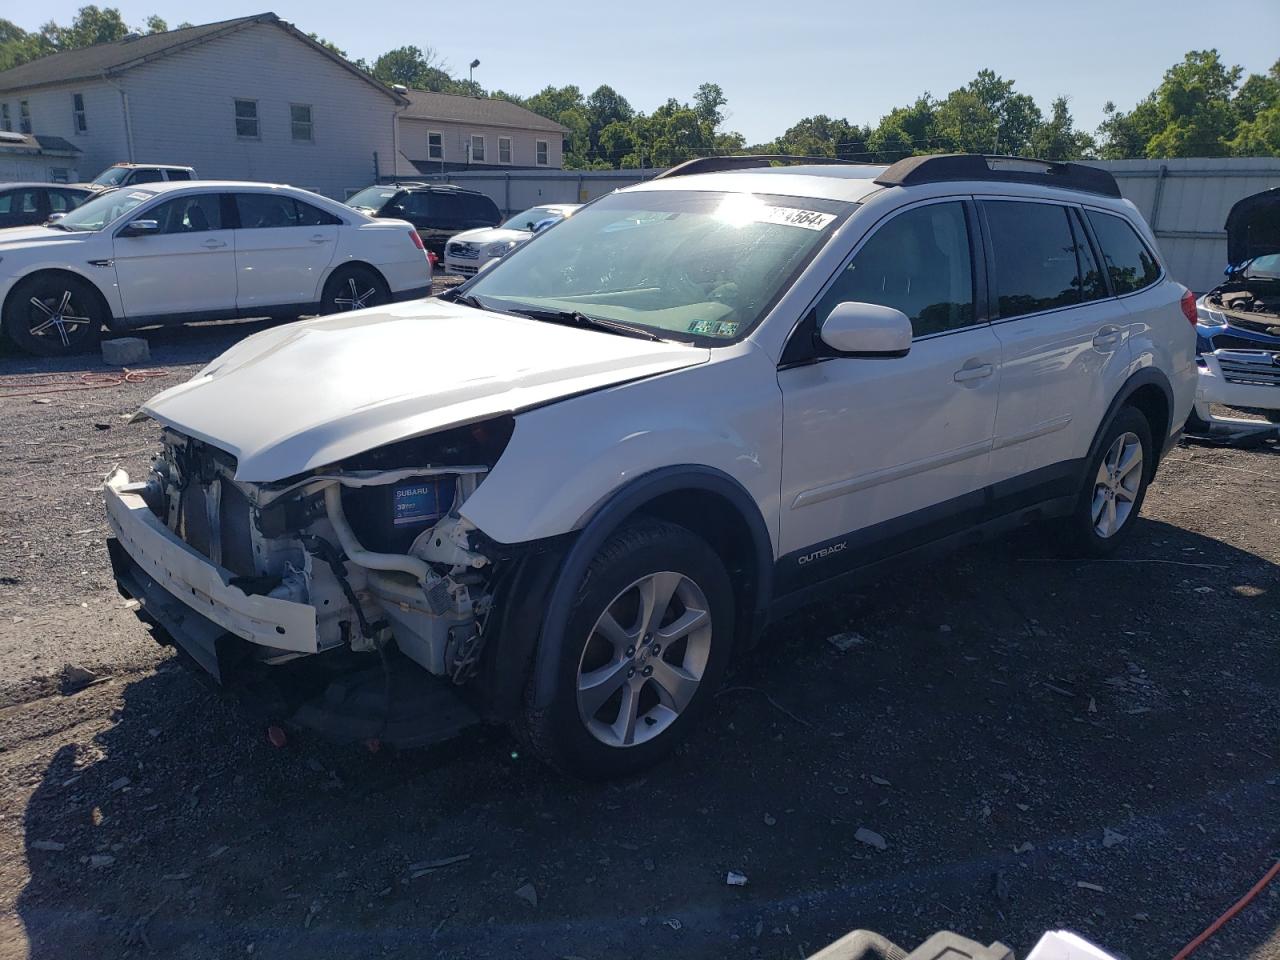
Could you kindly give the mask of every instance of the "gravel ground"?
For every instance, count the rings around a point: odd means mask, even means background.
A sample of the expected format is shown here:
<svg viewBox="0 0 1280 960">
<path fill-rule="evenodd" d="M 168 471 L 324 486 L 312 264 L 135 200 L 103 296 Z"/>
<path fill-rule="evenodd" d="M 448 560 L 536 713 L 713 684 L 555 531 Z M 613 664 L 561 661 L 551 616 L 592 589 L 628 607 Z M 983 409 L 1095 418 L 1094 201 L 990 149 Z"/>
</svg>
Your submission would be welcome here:
<svg viewBox="0 0 1280 960">
<path fill-rule="evenodd" d="M 124 419 L 146 396 L 185 377 L 256 324 L 210 324 L 150 334 L 157 380 L 31 397 L 33 373 L 107 373 L 84 360 L 54 364 L 0 356 L 0 480 L 7 495 L 0 502 L 0 957 L 488 957 L 797 958 L 860 926 L 912 947 L 942 927 L 1027 951 L 1043 929 L 1069 927 L 1133 959 L 1170 956 L 1246 891 L 1280 854 L 1280 504 L 1280 456 L 1185 445 L 1172 453 L 1148 499 L 1140 529 L 1118 563 L 1055 563 L 1034 532 L 927 565 L 791 618 L 740 664 L 700 735 L 648 777 L 600 787 L 566 782 L 520 754 L 501 731 L 478 734 L 433 751 L 370 754 L 295 737 L 283 750 L 152 640 L 114 590 L 105 556 L 100 480 L 115 463 L 141 473 L 155 447 L 156 428 Z M 1199 951 L 1204 957 L 1280 959 L 1280 882 Z M 102 680 L 72 694 L 61 680 L 67 664 L 89 669 Z M 841 653 L 826 638 L 850 630 L 863 638 Z M 883 850 L 855 838 L 861 827 L 884 837 Z M 416 875 L 412 863 L 466 857 Z M 729 870 L 748 876 L 745 888 L 725 885 Z"/>
</svg>

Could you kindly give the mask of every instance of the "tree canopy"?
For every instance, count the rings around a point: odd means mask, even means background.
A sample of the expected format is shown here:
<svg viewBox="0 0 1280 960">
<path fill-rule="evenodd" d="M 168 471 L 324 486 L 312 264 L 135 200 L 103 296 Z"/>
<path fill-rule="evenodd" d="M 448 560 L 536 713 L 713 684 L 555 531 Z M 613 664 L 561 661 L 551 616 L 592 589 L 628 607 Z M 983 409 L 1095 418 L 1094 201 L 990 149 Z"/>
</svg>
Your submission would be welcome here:
<svg viewBox="0 0 1280 960">
<path fill-rule="evenodd" d="M 687 102 L 671 97 L 648 114 L 634 109 L 625 96 L 607 83 L 586 94 L 577 85 L 548 86 L 529 96 L 501 90 L 489 91 L 469 79 L 454 76 L 451 66 L 429 45 L 406 44 L 354 64 L 386 83 L 439 92 L 510 100 L 565 126 L 565 167 L 598 169 L 670 165 L 694 157 L 743 151 L 889 162 L 914 154 L 944 152 L 1002 153 L 1056 159 L 1099 157 L 1103 159 L 1280 155 L 1280 59 L 1264 74 L 1249 74 L 1224 62 L 1216 49 L 1191 51 L 1165 72 L 1159 85 L 1125 112 L 1109 101 L 1095 136 L 1075 126 L 1068 96 L 1056 96 L 1045 112 L 1011 80 L 986 69 L 941 98 L 924 91 L 912 103 L 893 108 L 872 126 L 822 114 L 801 117 L 774 140 L 746 147 L 742 135 L 725 129 L 728 101 L 719 83 L 702 83 Z M 117 8 L 86 5 L 66 27 L 50 21 L 32 33 L 0 18 L 0 71 L 52 53 L 121 39 L 133 32 L 160 32 L 169 28 L 160 16 L 148 17 L 143 28 L 130 29 Z M 332 43 L 312 33 L 309 37 L 342 57 L 348 55 Z"/>
</svg>

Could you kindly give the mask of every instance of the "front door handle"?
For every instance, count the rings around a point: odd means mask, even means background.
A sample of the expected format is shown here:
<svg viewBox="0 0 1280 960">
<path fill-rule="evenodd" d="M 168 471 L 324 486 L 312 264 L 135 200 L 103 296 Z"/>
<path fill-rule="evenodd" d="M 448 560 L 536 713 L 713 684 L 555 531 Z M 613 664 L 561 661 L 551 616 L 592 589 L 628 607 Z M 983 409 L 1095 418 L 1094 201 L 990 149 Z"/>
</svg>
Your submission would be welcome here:
<svg viewBox="0 0 1280 960">
<path fill-rule="evenodd" d="M 976 365 L 967 366 L 955 372 L 953 378 L 956 383 L 965 383 L 984 379 L 991 376 L 994 371 L 994 366 L 990 363 L 984 363 Z"/>
<path fill-rule="evenodd" d="M 227 246 L 226 241 L 214 239 L 208 239 L 201 244 L 209 250 L 222 248 Z"/>
<path fill-rule="evenodd" d="M 1123 332 L 1119 327 L 1112 325 L 1106 325 L 1098 330 L 1097 334 L 1093 337 L 1092 342 L 1093 346 L 1100 349 L 1110 349 L 1115 347 L 1121 340 Z"/>
</svg>

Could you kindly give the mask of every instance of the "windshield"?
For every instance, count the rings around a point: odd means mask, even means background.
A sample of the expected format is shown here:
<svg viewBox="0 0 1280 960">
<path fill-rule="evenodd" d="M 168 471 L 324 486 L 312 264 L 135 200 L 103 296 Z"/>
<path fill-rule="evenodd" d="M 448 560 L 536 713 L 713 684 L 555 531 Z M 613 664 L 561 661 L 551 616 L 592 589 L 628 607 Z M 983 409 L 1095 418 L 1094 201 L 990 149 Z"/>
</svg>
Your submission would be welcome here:
<svg viewBox="0 0 1280 960">
<path fill-rule="evenodd" d="M 533 243 L 520 247 L 469 283 L 464 291 L 492 309 L 574 312 L 642 327 L 670 338 L 714 343 L 739 340 L 760 320 L 854 205 L 838 201 L 731 193 L 662 190 L 615 193 L 583 208 Z"/>
<path fill-rule="evenodd" d="M 1243 272 L 1243 276 L 1248 279 L 1280 280 L 1280 254 L 1269 254 L 1256 257 L 1247 264 Z"/>
<path fill-rule="evenodd" d="M 505 228 L 527 231 L 531 231 L 541 221 L 551 218 L 558 220 L 564 217 L 562 209 L 543 206 L 536 206 L 511 217 L 501 225 Z"/>
<path fill-rule="evenodd" d="M 120 167 L 109 167 L 97 176 L 92 182 L 97 185 L 108 186 L 117 186 L 124 182 L 130 172 L 130 168 Z"/>
<path fill-rule="evenodd" d="M 394 187 L 372 186 L 360 191 L 352 196 L 346 201 L 347 205 L 354 207 L 377 210 L 398 193 L 399 189 Z"/>
<path fill-rule="evenodd" d="M 113 190 L 98 196 L 73 210 L 57 221 L 54 225 L 61 228 L 77 231 L 96 231 L 122 217 L 144 202 L 154 197 L 155 193 L 146 190 L 131 189 L 127 190 Z"/>
</svg>

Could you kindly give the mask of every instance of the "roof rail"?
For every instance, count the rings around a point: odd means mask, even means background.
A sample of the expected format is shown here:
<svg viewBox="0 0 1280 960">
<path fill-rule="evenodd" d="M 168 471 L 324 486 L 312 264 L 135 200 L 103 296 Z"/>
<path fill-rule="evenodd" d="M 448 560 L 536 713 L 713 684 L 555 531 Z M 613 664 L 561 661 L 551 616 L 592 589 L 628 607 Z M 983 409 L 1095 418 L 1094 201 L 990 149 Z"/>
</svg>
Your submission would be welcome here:
<svg viewBox="0 0 1280 960">
<path fill-rule="evenodd" d="M 928 183 L 955 181 L 1019 182 L 1086 192 L 1117 198 L 1122 197 L 1115 178 L 1106 170 L 1078 163 L 1048 161 L 1030 158 L 969 154 L 942 154 L 907 157 L 894 163 L 873 182 L 883 186 L 909 186 Z"/>
<path fill-rule="evenodd" d="M 657 175 L 652 179 L 658 179 L 695 174 L 721 172 L 770 166 L 774 163 L 830 165 L 862 165 L 857 162 L 834 157 L 783 155 L 748 155 L 718 156 L 695 158 L 676 165 Z"/>
</svg>

